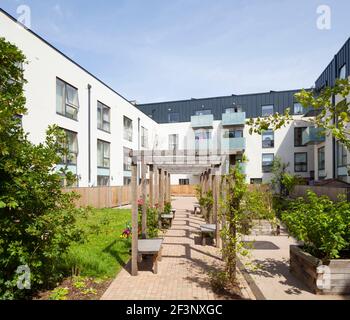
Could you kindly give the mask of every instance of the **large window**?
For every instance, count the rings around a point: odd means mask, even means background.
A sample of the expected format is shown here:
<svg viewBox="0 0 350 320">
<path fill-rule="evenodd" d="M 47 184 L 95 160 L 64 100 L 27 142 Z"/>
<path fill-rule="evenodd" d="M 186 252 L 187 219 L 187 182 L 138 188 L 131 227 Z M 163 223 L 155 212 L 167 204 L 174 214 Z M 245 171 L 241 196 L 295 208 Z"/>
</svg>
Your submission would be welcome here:
<svg viewBox="0 0 350 320">
<path fill-rule="evenodd" d="M 176 134 L 173 134 L 169 135 L 169 150 L 172 151 L 177 151 L 179 147 L 178 145 L 179 141 L 177 140 L 179 140 L 179 136 Z"/>
<path fill-rule="evenodd" d="M 79 107 L 78 90 L 70 85 L 61 80 L 57 78 L 56 81 L 56 113 L 62 115 L 71 119 L 77 120 L 78 116 Z"/>
<path fill-rule="evenodd" d="M 124 147 L 123 150 L 124 157 L 123 158 L 123 168 L 124 172 L 131 172 L 132 158 L 130 157 L 131 149 L 127 148 Z"/>
<path fill-rule="evenodd" d="M 97 104 L 97 117 L 98 129 L 102 130 L 109 133 L 110 131 L 110 108 L 103 104 L 99 102 Z"/>
<path fill-rule="evenodd" d="M 271 172 L 272 170 L 274 159 L 274 154 L 263 154 L 262 157 L 262 171 L 265 173 Z"/>
<path fill-rule="evenodd" d="M 308 164 L 307 153 L 295 153 L 294 158 L 294 171 L 297 172 L 307 172 L 308 168 Z"/>
<path fill-rule="evenodd" d="M 64 147 L 68 150 L 68 154 L 63 156 L 62 160 L 62 164 L 71 166 L 75 166 L 77 165 L 78 147 L 78 142 L 77 133 L 67 130 L 62 129 L 64 130 L 66 134 L 66 138 L 64 143 Z"/>
<path fill-rule="evenodd" d="M 108 176 L 98 175 L 97 178 L 97 185 L 100 186 L 109 186 L 110 182 L 110 177 Z"/>
<path fill-rule="evenodd" d="M 322 171 L 325 170 L 325 147 L 322 147 L 318 149 L 318 171 Z"/>
<path fill-rule="evenodd" d="M 274 105 L 265 105 L 263 106 L 262 107 L 262 115 L 263 117 L 267 117 L 271 115 L 273 115 L 274 111 Z"/>
<path fill-rule="evenodd" d="M 141 146 L 144 148 L 148 148 L 148 130 L 146 128 L 142 127 L 141 128 Z"/>
<path fill-rule="evenodd" d="M 195 131 L 195 146 L 196 150 L 200 150 L 198 149 L 204 150 L 209 149 L 211 144 L 212 135 L 212 131 L 210 130 L 209 130 L 200 129 Z"/>
<path fill-rule="evenodd" d="M 242 138 L 243 136 L 243 130 L 241 129 L 226 129 L 228 130 L 224 130 L 223 138 Z"/>
<path fill-rule="evenodd" d="M 102 168 L 109 169 L 110 167 L 110 143 L 102 141 L 103 140 L 98 140 L 97 145 L 97 164 L 98 168 Z"/>
<path fill-rule="evenodd" d="M 195 112 L 196 117 L 197 116 L 206 115 L 211 115 L 212 113 L 213 112 L 209 109 L 205 110 L 199 110 Z"/>
<path fill-rule="evenodd" d="M 301 103 L 294 103 L 294 114 L 297 115 L 303 115 L 305 113 L 304 110 L 304 109 Z"/>
<path fill-rule="evenodd" d="M 337 166 L 340 167 L 346 167 L 347 165 L 347 151 L 343 144 L 341 144 L 338 140 L 337 145 Z"/>
<path fill-rule="evenodd" d="M 180 114 L 176 112 L 171 112 L 173 113 L 169 113 L 168 116 L 168 122 L 171 123 L 176 123 L 180 122 Z"/>
<path fill-rule="evenodd" d="M 131 142 L 133 141 L 133 124 L 132 120 L 124 116 L 124 139 Z"/>
<path fill-rule="evenodd" d="M 265 148 L 274 148 L 274 134 L 273 130 L 267 130 L 262 133 L 262 147 Z"/>
<path fill-rule="evenodd" d="M 340 68 L 339 73 L 339 78 L 342 79 L 346 79 L 346 64 L 345 64 Z"/>
<path fill-rule="evenodd" d="M 303 133 L 306 129 L 306 127 L 297 127 L 299 128 L 294 128 L 294 143 L 295 147 L 302 147 L 306 145 L 303 145 L 302 140 Z"/>
</svg>

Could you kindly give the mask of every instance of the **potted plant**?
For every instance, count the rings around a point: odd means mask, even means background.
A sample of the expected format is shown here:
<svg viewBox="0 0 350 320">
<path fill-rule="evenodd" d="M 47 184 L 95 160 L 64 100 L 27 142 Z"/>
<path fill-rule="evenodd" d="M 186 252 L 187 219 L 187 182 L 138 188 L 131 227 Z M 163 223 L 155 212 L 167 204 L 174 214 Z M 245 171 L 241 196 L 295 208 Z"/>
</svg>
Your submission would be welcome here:
<svg viewBox="0 0 350 320">
<path fill-rule="evenodd" d="M 282 214 L 282 218 L 291 234 L 303 244 L 300 246 L 290 246 L 290 269 L 291 273 L 301 280 L 316 294 L 350 294 L 350 203 L 343 199 L 339 199 L 339 202 L 334 202 L 325 196 L 319 197 L 314 193 L 308 190 L 306 199 L 300 198 L 292 202 L 287 210 Z"/>
</svg>

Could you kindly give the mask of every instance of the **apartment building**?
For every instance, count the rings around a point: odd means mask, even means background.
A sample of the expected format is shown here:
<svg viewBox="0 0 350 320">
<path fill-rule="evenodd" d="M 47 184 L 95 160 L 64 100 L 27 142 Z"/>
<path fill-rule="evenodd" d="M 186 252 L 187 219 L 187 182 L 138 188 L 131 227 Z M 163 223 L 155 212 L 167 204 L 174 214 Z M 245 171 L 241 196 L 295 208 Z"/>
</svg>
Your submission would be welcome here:
<svg viewBox="0 0 350 320">
<path fill-rule="evenodd" d="M 304 141 L 306 132 L 311 129 L 305 110 L 295 99 L 294 94 L 301 90 L 261 93 L 179 101 L 173 101 L 138 105 L 140 110 L 159 123 L 160 136 L 159 145 L 160 149 L 169 150 L 176 150 L 187 149 L 204 154 L 208 151 L 214 154 L 222 152 L 228 154 L 226 168 L 241 161 L 244 154 L 247 161 L 244 165 L 244 169 L 247 176 L 247 181 L 251 183 L 260 183 L 270 181 L 271 175 L 272 163 L 275 157 L 280 157 L 284 163 L 289 163 L 288 170 L 303 177 L 308 180 L 314 180 L 314 147 L 310 145 L 311 141 Z M 293 123 L 275 133 L 271 130 L 267 131 L 261 136 L 257 134 L 249 135 L 249 128 L 246 124 L 248 119 L 268 116 L 276 112 L 283 113 L 286 108 L 291 108 L 293 115 Z M 182 175 L 172 177 L 172 184 L 191 184 L 198 183 L 199 177 Z"/>
<path fill-rule="evenodd" d="M 29 63 L 24 66 L 25 77 L 28 82 L 25 86 L 28 114 L 23 116 L 23 126 L 32 142 L 39 143 L 44 140 L 46 131 L 49 125 L 56 124 L 67 132 L 67 142 L 72 155 L 67 159 L 62 159 L 62 165 L 68 164 L 71 171 L 77 175 L 78 179 L 77 185 L 81 187 L 110 185 L 115 186 L 130 183 L 131 174 L 129 150 L 136 150 L 152 148 L 156 134 L 157 123 L 139 110 L 125 98 L 47 42 L 35 33 L 19 25 L 16 20 L 3 11 L 0 11 L 0 35 L 23 51 Z"/>
<path fill-rule="evenodd" d="M 71 152 L 71 157 L 62 160 L 62 165 L 68 165 L 69 169 L 78 176 L 77 186 L 82 187 L 128 185 L 131 179 L 131 159 L 128 154 L 133 150 L 192 150 L 195 154 L 226 153 L 226 169 L 242 160 L 243 156 L 249 161 L 243 166 L 249 183 L 257 183 L 268 182 L 271 178 L 271 166 L 274 159 L 278 156 L 289 165 L 288 169 L 291 173 L 299 175 L 310 181 L 337 178 L 348 181 L 347 165 L 349 156 L 344 148 L 331 137 L 320 137 L 317 130 L 308 122 L 313 115 L 307 112 L 295 99 L 294 94 L 300 90 L 294 90 L 175 101 L 137 105 L 130 102 L 102 81 L 33 32 L 18 24 L 15 19 L 0 9 L 0 35 L 23 51 L 29 63 L 24 66 L 25 77 L 28 81 L 25 87 L 28 113 L 23 116 L 23 125 L 33 143 L 43 142 L 47 126 L 56 124 L 67 132 L 67 143 Z M 277 132 L 267 131 L 261 136 L 256 134 L 250 135 L 249 128 L 246 124 L 247 119 L 267 116 L 276 112 L 283 113 L 286 108 L 290 108 L 293 115 L 293 122 Z M 321 89 L 325 86 L 334 84 L 336 78 L 349 76 L 349 39 L 316 82 L 316 90 Z M 199 176 L 173 175 L 172 184 L 195 184 L 199 182 Z M 334 103 L 339 98 L 334 97 Z"/>
</svg>

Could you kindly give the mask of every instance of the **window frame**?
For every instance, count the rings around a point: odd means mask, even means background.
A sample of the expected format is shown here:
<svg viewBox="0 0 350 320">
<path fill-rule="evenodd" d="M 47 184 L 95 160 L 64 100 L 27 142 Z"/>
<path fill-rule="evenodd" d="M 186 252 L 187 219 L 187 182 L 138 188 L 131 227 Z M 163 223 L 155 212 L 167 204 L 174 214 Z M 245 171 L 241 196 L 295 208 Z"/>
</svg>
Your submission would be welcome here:
<svg viewBox="0 0 350 320">
<path fill-rule="evenodd" d="M 306 127 L 295 127 L 294 130 L 294 147 L 297 148 L 302 147 L 306 147 L 306 145 L 303 145 L 302 142 L 302 138 L 303 130 L 305 130 L 308 128 Z M 296 132 L 297 130 L 301 130 L 301 141 L 300 143 L 302 144 L 298 145 L 297 146 L 296 139 L 297 137 Z"/>
<path fill-rule="evenodd" d="M 79 109 L 80 109 L 79 94 L 79 89 L 74 86 L 58 77 L 56 77 L 56 114 L 75 121 L 78 121 Z M 58 103 L 57 96 L 58 92 L 57 88 L 60 81 L 63 86 L 62 101 L 61 109 L 62 107 L 62 112 L 57 109 Z M 71 103 L 69 103 L 68 98 L 68 88 L 70 88 L 76 91 L 77 101 L 77 105 L 75 105 Z M 71 108 L 76 110 L 76 116 L 71 117 L 67 111 L 67 106 Z"/>
<path fill-rule="evenodd" d="M 297 152 L 295 153 L 294 154 L 294 172 L 299 173 L 307 173 L 308 171 L 308 152 Z M 306 155 L 305 160 L 305 162 L 301 163 L 298 162 L 297 164 L 296 157 L 299 155 Z M 306 169 L 304 170 L 297 170 L 296 166 L 306 166 Z"/>
<path fill-rule="evenodd" d="M 148 129 L 142 126 L 141 127 L 141 147 L 143 148 L 147 148 L 149 147 L 148 134 Z"/>
<path fill-rule="evenodd" d="M 275 107 L 274 104 L 268 104 L 264 105 L 261 105 L 261 113 L 262 117 L 268 117 L 274 114 Z M 272 107 L 272 113 L 270 114 L 264 114 L 264 113 L 263 109 L 267 107 Z"/>
<path fill-rule="evenodd" d="M 190 185 L 190 179 L 179 179 L 179 185 L 182 186 L 186 186 Z"/>
<path fill-rule="evenodd" d="M 275 159 L 275 154 L 273 153 L 263 153 L 262 156 L 262 172 L 265 173 L 271 173 L 273 164 L 273 162 Z M 265 165 L 264 167 L 264 156 L 270 156 L 272 155 L 273 157 L 273 161 L 272 159 L 271 165 Z M 266 169 L 266 168 L 270 168 L 271 169 Z"/>
<path fill-rule="evenodd" d="M 124 115 L 123 118 L 123 136 L 124 140 L 131 142 L 133 142 L 133 120 Z M 131 126 L 127 128 L 126 125 L 126 120 L 130 121 Z"/>
<path fill-rule="evenodd" d="M 275 146 L 275 135 L 273 130 L 271 129 L 267 130 L 266 130 L 262 132 L 262 148 L 265 149 L 273 149 Z M 271 141 L 271 145 L 269 146 L 264 145 L 264 142 L 269 140 L 264 140 L 264 134 L 270 133 L 271 131 L 273 138 Z"/>
<path fill-rule="evenodd" d="M 169 134 L 168 137 L 168 147 L 170 151 L 178 151 L 179 149 L 179 134 Z M 175 144 L 174 142 L 172 143 L 171 137 L 175 137 Z"/>
<path fill-rule="evenodd" d="M 111 132 L 111 108 L 99 101 L 97 101 L 97 129 L 110 134 Z M 103 117 L 104 111 L 104 110 L 108 110 L 109 120 L 110 121 L 105 121 Z M 99 127 L 99 110 L 101 109 L 101 122 L 101 127 Z M 109 129 L 107 130 L 104 129 L 104 124 L 107 123 Z"/>
<path fill-rule="evenodd" d="M 111 143 L 100 139 L 98 139 L 97 142 L 97 168 L 102 169 L 110 169 L 111 163 Z M 103 148 L 102 149 L 102 158 L 103 166 L 99 166 L 99 160 L 102 160 L 98 158 L 100 157 L 99 156 L 98 152 L 99 148 L 98 147 L 99 143 L 102 143 Z M 108 145 L 109 147 L 109 158 L 105 157 L 105 145 Z M 108 160 L 109 166 L 107 167 L 104 166 L 105 160 Z"/>
<path fill-rule="evenodd" d="M 296 115 L 304 115 L 305 113 L 305 112 L 304 108 L 302 104 L 297 102 L 294 102 L 293 107 L 293 114 Z M 296 106 L 301 107 L 301 112 L 296 112 Z"/>
<path fill-rule="evenodd" d="M 66 135 L 65 138 L 64 147 L 67 148 L 68 148 L 69 153 L 68 155 L 64 155 L 60 163 L 62 165 L 69 166 L 73 166 L 77 167 L 78 163 L 79 148 L 78 137 L 78 133 L 68 129 L 60 128 L 60 129 L 64 131 Z M 76 151 L 71 151 L 68 142 L 68 134 L 72 134 L 75 136 L 76 144 Z M 74 155 L 75 162 L 71 162 L 71 160 L 68 160 L 68 157 L 72 156 L 70 155 Z"/>
<path fill-rule="evenodd" d="M 339 69 L 339 79 L 346 79 L 347 77 L 347 65 L 345 62 Z M 343 69 L 344 71 L 344 75 L 342 75 Z"/>
<path fill-rule="evenodd" d="M 110 186 L 110 176 L 106 176 L 98 175 L 97 178 L 97 186 L 100 187 L 106 187 Z M 106 179 L 106 183 L 101 183 L 101 181 L 99 181 L 104 179 Z"/>
<path fill-rule="evenodd" d="M 337 168 L 342 168 L 347 167 L 348 158 L 347 155 L 347 150 L 344 145 L 337 141 L 336 143 L 337 161 Z M 340 146 L 342 150 L 342 154 L 340 158 L 339 156 L 339 150 Z M 341 162 L 340 160 L 341 157 Z M 345 164 L 343 163 L 345 162 Z M 344 160 L 345 158 L 345 161 Z"/>
<path fill-rule="evenodd" d="M 322 171 L 325 170 L 325 146 L 318 148 L 317 153 L 317 157 L 318 171 Z M 321 161 L 320 162 L 321 158 L 320 160 L 320 155 L 323 150 L 323 160 Z M 322 166 L 320 164 L 321 162 Z"/>
<path fill-rule="evenodd" d="M 133 149 L 128 148 L 124 146 L 123 149 L 123 172 L 131 172 L 131 169 L 132 159 L 129 155 L 132 150 Z M 125 160 L 128 159 L 128 161 Z"/>
<path fill-rule="evenodd" d="M 168 115 L 168 123 L 176 123 L 180 122 L 180 113 L 178 112 L 169 112 Z M 175 120 L 171 120 L 171 116 L 173 116 L 176 115 L 177 117 L 177 119 Z"/>
</svg>

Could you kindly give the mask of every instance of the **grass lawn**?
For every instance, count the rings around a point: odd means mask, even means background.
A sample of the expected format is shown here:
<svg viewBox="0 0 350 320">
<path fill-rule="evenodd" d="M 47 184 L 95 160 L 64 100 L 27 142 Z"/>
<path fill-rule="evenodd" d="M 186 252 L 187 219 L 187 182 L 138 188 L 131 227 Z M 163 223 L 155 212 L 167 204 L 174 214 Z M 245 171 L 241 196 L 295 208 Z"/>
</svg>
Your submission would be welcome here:
<svg viewBox="0 0 350 320">
<path fill-rule="evenodd" d="M 129 251 L 131 247 L 131 240 L 119 238 L 125 229 L 127 223 L 131 221 L 131 210 L 109 209 L 94 209 L 86 214 L 87 216 L 78 220 L 78 225 L 84 230 L 86 237 L 85 243 L 79 244 L 73 244 L 66 258 L 66 264 L 78 268 L 80 275 L 83 276 L 98 278 L 113 278 L 128 261 L 130 257 Z"/>
</svg>

